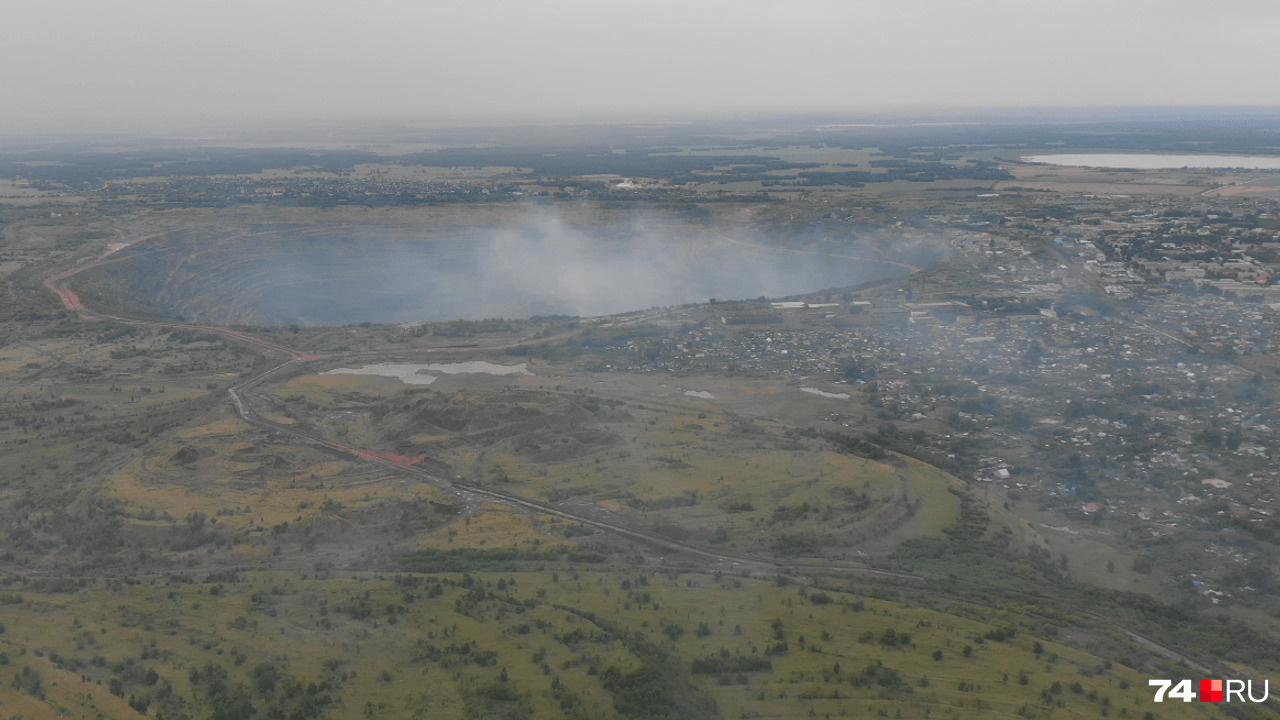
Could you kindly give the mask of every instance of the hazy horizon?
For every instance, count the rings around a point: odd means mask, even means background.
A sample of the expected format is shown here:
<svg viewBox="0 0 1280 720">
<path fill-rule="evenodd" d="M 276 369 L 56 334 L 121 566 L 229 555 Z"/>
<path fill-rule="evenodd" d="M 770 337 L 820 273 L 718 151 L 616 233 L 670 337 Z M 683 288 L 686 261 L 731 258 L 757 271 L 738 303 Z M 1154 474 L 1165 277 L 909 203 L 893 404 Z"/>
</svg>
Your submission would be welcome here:
<svg viewBox="0 0 1280 720">
<path fill-rule="evenodd" d="M 957 126 L 978 126 L 1175 122 L 1274 122 L 1280 131 L 1280 106 L 1242 105 L 1181 105 L 1175 106 L 1107 105 L 1103 106 L 1031 106 L 915 107 L 852 110 L 826 109 L 783 111 L 764 109 L 734 113 L 693 108 L 638 113 L 615 111 L 584 115 L 522 115 L 416 116 L 396 115 L 310 116 L 170 118 L 163 122 L 101 122 L 91 125 L 49 122 L 37 128 L 18 125 L 0 125 L 0 135 L 13 151 L 28 145 L 89 143 L 105 150 L 120 142 L 122 147 L 143 147 L 150 143 L 202 146 L 230 145 L 298 148 L 387 146 L 468 145 L 467 141 L 443 142 L 442 138 L 488 132 L 571 131 L 576 128 L 627 129 L 683 132 L 682 128 L 716 134 L 723 140 L 738 131 L 747 135 L 787 130 L 825 130 Z"/>
<path fill-rule="evenodd" d="M 63 132 L 214 132 L 249 122 L 270 126 L 371 122 L 378 118 L 439 124 L 507 123 L 785 114 L 866 114 L 978 108 L 1199 107 L 1280 105 L 1272 89 L 1280 75 L 1280 46 L 1271 40 L 1280 24 L 1280 5 L 1249 0 L 1214 3 L 1078 0 L 1048 4 L 1009 0 L 872 2 L 805 0 L 789 4 L 706 2 L 588 3 L 576 0 L 409 3 L 391 0 L 373 2 L 163 3 L 153 0 L 117 3 L 58 0 L 15 7 L 0 33 L 0 132 L 8 134 Z"/>
</svg>

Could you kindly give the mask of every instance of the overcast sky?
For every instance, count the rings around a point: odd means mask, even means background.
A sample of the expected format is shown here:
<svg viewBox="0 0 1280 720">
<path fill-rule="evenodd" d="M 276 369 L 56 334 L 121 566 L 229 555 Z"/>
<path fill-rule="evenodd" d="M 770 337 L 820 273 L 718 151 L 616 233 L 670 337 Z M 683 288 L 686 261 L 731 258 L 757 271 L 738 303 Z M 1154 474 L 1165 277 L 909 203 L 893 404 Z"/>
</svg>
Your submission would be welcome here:
<svg viewBox="0 0 1280 720">
<path fill-rule="evenodd" d="M 422 119 L 596 116 L 603 112 L 676 115 L 695 109 L 726 111 L 877 110 L 931 107 L 1152 105 L 1280 105 L 1280 1 L 1267 0 L 629 0 L 32 0 L 8 3 L 0 27 L 0 131 L 178 126 L 192 118 L 252 118 L 268 121 L 386 115 Z"/>
</svg>

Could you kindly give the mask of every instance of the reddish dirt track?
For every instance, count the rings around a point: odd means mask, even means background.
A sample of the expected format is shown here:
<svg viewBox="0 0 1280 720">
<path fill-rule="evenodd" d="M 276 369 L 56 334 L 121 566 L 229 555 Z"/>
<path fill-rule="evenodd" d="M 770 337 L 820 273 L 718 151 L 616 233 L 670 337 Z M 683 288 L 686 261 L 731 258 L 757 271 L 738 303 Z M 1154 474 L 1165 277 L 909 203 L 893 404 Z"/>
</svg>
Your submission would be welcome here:
<svg viewBox="0 0 1280 720">
<path fill-rule="evenodd" d="M 165 323 L 145 321 L 107 315 L 99 315 L 89 314 L 77 294 L 62 283 L 77 274 L 91 268 L 125 259 L 122 257 L 111 260 L 98 260 L 55 274 L 44 280 L 42 284 L 51 291 L 56 294 L 66 309 L 77 312 L 82 320 L 99 320 L 106 318 L 130 324 L 141 325 L 162 325 L 204 330 L 212 332 L 288 355 L 294 360 L 303 361 L 321 359 L 328 356 L 303 353 L 221 326 L 195 325 L 179 323 Z"/>
<path fill-rule="evenodd" d="M 68 289 L 57 287 L 54 283 L 58 280 L 63 279 L 73 273 L 69 272 L 60 275 L 51 277 L 45 280 L 43 284 L 53 292 L 58 295 L 63 304 L 66 309 L 76 311 L 82 311 L 84 308 L 78 296 L 72 291 Z"/>
</svg>

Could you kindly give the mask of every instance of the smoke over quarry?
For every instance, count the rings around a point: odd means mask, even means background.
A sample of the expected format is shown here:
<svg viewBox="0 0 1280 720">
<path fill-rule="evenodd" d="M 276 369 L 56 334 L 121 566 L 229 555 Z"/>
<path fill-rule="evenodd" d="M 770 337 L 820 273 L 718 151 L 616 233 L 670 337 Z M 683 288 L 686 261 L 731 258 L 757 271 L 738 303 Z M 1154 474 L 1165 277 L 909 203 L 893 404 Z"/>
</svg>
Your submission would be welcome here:
<svg viewBox="0 0 1280 720">
<path fill-rule="evenodd" d="M 228 237 L 204 231 L 170 239 L 128 261 L 97 271 L 124 276 L 133 298 L 184 320 L 257 324 L 331 324 L 436 321 L 544 315 L 599 315 L 708 300 L 783 296 L 857 284 L 906 273 L 912 267 L 937 261 L 941 244 L 894 242 L 854 236 L 850 228 L 809 230 L 782 239 L 738 225 L 730 228 L 672 213 L 647 213 L 587 222 L 550 209 L 530 209 L 497 222 L 478 223 L 455 220 L 416 227 L 376 224 L 256 229 L 255 233 Z"/>
</svg>

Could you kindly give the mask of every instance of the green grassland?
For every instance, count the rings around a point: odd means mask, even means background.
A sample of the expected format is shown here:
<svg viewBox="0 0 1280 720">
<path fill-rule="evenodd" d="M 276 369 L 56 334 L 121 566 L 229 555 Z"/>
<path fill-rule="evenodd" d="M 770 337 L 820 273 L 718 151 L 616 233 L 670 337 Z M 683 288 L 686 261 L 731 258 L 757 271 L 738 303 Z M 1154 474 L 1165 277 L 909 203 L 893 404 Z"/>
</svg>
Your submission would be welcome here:
<svg viewBox="0 0 1280 720">
<path fill-rule="evenodd" d="M 408 389 L 389 378 L 342 378 L 306 376 L 267 388 L 269 403 L 290 406 L 300 422 L 326 427 L 345 442 L 412 455 L 424 453 L 444 461 L 463 477 L 537 500 L 588 502 L 675 536 L 738 551 L 847 559 L 888 551 L 906 538 L 939 535 L 958 520 L 960 482 L 918 461 L 890 454 L 878 460 L 837 452 L 825 440 L 798 436 L 778 423 L 762 418 L 747 418 L 707 404 L 653 399 L 620 399 L 581 390 L 544 390 L 526 386 L 454 390 Z"/>
<path fill-rule="evenodd" d="M 454 717 L 1141 717 L 1151 707 L 1144 679 L 1158 661 L 1130 646 L 1130 666 L 1089 654 L 1035 610 L 932 602 L 931 608 L 834 576 L 807 587 L 751 577 L 658 569 L 638 555 L 624 561 L 599 529 L 490 503 L 463 510 L 450 495 L 320 448 L 270 439 L 209 398 L 245 368 L 233 363 L 197 378 L 167 377 L 163 393 L 128 378 L 59 385 L 60 393 L 127 422 L 185 414 L 143 443 L 112 450 L 102 473 L 88 477 L 60 511 L 88 521 L 93 507 L 110 519 L 85 523 L 77 557 L 98 572 L 7 576 L 0 606 L 0 715 L 30 717 Z M 857 455 L 786 424 L 704 403 L 641 393 L 612 397 L 574 387 L 576 377 L 441 382 L 441 390 L 410 388 L 384 377 L 315 382 L 307 374 L 254 389 L 254 403 L 266 415 L 377 451 L 425 452 L 471 479 L 546 502 L 588 502 L 663 533 L 731 551 L 812 561 L 888 558 L 904 543 L 1038 539 L 1025 524 L 937 469 L 898 454 Z M 30 452 L 64 453 L 56 419 L 29 443 Z M 745 394 L 795 420 L 828 407 L 790 408 L 775 393 Z M 1212 716 L 1198 706 L 1165 705 L 1160 717 Z M 46 537 L 50 526 L 27 513 L 34 538 Z M 73 344 L 44 350 L 93 356 Z M 350 571 L 360 566 L 382 568 L 382 575 Z"/>
<path fill-rule="evenodd" d="M 733 554 L 777 557 L 811 568 L 799 584 L 740 573 L 706 574 L 676 556 L 667 564 L 598 528 L 493 503 L 464 506 L 453 495 L 336 452 L 279 437 L 237 419 L 219 394 L 257 366 L 231 345 L 155 329 L 116 338 L 102 334 L 37 339 L 4 347 L 7 395 L 6 510 L 13 519 L 2 560 L 12 568 L 0 581 L 0 717 L 228 717 L 636 718 L 761 717 L 1144 717 L 1152 706 L 1146 676 L 1191 676 L 1109 629 L 1045 607 L 996 599 L 979 606 L 908 586 L 881 585 L 822 570 L 821 562 L 901 564 L 983 585 L 998 568 L 963 564 L 998 547 L 1015 556 L 1044 539 L 1010 510 L 919 460 L 802 431 L 807 420 L 838 406 L 787 387 L 714 388 L 724 404 L 695 401 L 635 377 L 604 393 L 592 375 L 542 366 L 538 377 L 448 379 L 417 389 L 386 378 L 297 375 L 249 391 L 262 416 L 374 451 L 429 455 L 470 480 L 541 501 L 602 508 L 635 525 Z M 1202 705 L 1161 705 L 1158 717 L 1213 717 Z M 60 465 L 78 451 L 86 464 L 72 471 Z M 726 409 L 775 411 L 780 421 Z M 187 370 L 158 371 L 159 355 Z"/>
<path fill-rule="evenodd" d="M 983 612 L 987 621 L 918 606 L 856 593 L 808 589 L 728 576 L 633 570 L 600 570 L 560 565 L 550 559 L 543 572 L 367 575 L 321 579 L 278 573 L 186 574 L 92 583 L 71 593 L 14 588 L 3 597 L 9 621 L 0 641 L 0 713 L 30 717 L 128 717 L 138 711 L 158 717 L 416 717 L 447 718 L 781 717 L 1056 718 L 1141 717 L 1152 707 L 1144 673 L 1042 637 L 1037 626 L 1015 612 Z M 1158 717 L 1214 717 L 1216 709 L 1196 703 L 1165 703 Z"/>
<path fill-rule="evenodd" d="M 104 470 L 124 461 L 150 438 L 185 423 L 193 412 L 204 412 L 215 391 L 255 364 L 219 341 L 178 333 L 93 326 L 75 335 L 34 336 L 0 345 L 0 488 L 14 497 L 24 494 L 42 496 L 49 487 L 58 487 L 61 498 L 45 510 L 60 510 L 75 499 L 77 492 L 91 487 Z"/>
</svg>

